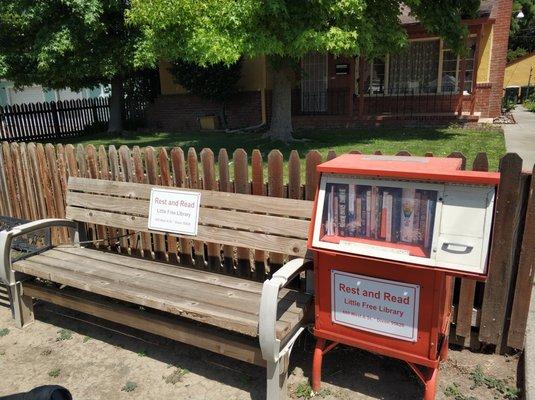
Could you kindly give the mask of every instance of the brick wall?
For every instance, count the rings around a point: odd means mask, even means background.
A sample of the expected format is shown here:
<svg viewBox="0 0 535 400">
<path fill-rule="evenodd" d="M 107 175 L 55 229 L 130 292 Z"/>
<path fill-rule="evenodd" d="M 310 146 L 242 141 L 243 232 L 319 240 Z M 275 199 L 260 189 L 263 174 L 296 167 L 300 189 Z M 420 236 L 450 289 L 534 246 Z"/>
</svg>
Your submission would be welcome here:
<svg viewBox="0 0 535 400">
<path fill-rule="evenodd" d="M 495 22 L 493 30 L 493 37 L 492 50 L 490 64 L 490 71 L 489 80 L 491 84 L 488 102 L 488 111 L 487 115 L 481 115 L 484 117 L 498 117 L 501 113 L 501 101 L 503 94 L 503 84 L 508 44 L 509 32 L 512 8 L 512 0 L 498 0 L 491 13 L 491 18 L 495 18 Z"/>
<path fill-rule="evenodd" d="M 200 129 L 199 117 L 210 115 L 220 115 L 221 107 L 218 103 L 190 94 L 178 94 L 176 95 L 162 95 L 158 97 L 147 113 L 147 121 L 149 127 L 167 130 L 196 130 Z M 261 104 L 261 93 L 258 91 L 248 91 L 239 93 L 227 104 L 226 111 L 229 128 L 238 128 L 256 125 L 262 123 Z"/>
</svg>

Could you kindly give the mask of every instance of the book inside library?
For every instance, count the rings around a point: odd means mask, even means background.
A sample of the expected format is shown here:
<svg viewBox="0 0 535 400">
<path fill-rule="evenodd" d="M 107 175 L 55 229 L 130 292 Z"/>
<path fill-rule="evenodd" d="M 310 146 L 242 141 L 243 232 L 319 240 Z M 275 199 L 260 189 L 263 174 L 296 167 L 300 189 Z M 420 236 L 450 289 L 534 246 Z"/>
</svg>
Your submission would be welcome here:
<svg viewBox="0 0 535 400">
<path fill-rule="evenodd" d="M 354 183 L 327 183 L 325 187 L 325 198 L 323 204 L 322 221 L 320 235 L 320 241 L 341 245 L 348 249 L 354 248 L 358 252 L 357 245 L 378 246 L 385 250 L 413 256 L 429 258 L 431 252 L 438 194 L 437 190 L 427 190 L 410 187 L 400 187 L 382 186 L 379 180 L 376 185 L 360 185 L 355 178 Z"/>
</svg>

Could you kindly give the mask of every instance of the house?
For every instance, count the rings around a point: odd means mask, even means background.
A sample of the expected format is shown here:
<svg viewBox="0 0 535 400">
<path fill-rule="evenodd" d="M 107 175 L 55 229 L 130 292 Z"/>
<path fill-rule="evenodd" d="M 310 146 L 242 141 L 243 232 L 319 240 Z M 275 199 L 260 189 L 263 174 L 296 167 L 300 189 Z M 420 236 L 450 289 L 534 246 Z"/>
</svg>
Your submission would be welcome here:
<svg viewBox="0 0 535 400">
<path fill-rule="evenodd" d="M 79 92 L 75 92 L 67 88 L 60 90 L 45 90 L 41 85 L 27 86 L 19 90 L 15 89 L 14 83 L 7 80 L 0 80 L 0 106 L 57 101 L 62 100 L 69 100 L 95 98 L 109 96 L 105 91 L 105 87 L 101 85 L 92 89 L 83 89 Z"/>
<path fill-rule="evenodd" d="M 404 51 L 377 59 L 335 57 L 329 54 L 309 54 L 301 60 L 301 78 L 292 93 L 292 116 L 294 127 L 316 127 L 349 126 L 419 120 L 432 122 L 456 119 L 471 121 L 488 120 L 500 115 L 512 1 L 508 0 L 482 0 L 476 18 L 461 21 L 469 30 L 466 53 L 462 58 L 451 51 L 441 39 L 428 33 L 412 15 L 407 7 L 403 7 L 400 18 L 408 33 L 409 43 Z M 216 103 L 192 95 L 175 82 L 169 71 L 169 63 L 163 61 L 160 65 L 161 93 L 148 113 L 149 125 L 169 130 L 198 129 L 200 116 L 218 115 L 219 107 Z M 243 61 L 240 93 L 228 105 L 226 111 L 228 122 L 231 127 L 253 126 L 270 121 L 272 75 L 265 56 Z"/>
<path fill-rule="evenodd" d="M 535 53 L 530 53 L 507 64 L 505 71 L 503 88 L 514 88 L 520 98 L 524 98 L 527 92 L 531 93 L 535 93 Z"/>
</svg>

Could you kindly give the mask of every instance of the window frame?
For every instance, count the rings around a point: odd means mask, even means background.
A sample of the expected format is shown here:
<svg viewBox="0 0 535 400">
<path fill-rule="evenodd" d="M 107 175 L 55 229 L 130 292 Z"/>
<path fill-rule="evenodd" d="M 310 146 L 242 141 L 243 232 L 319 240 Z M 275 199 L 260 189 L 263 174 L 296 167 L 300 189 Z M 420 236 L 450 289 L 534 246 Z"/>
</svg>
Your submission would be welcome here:
<svg viewBox="0 0 535 400">
<path fill-rule="evenodd" d="M 456 56 L 456 74 L 455 72 L 456 87 L 455 91 L 443 91 L 442 84 L 442 78 L 444 56 L 444 52 L 452 50 L 445 46 L 444 40 L 439 37 L 426 37 L 424 38 L 410 38 L 408 42 L 429 41 L 439 41 L 439 55 L 437 75 L 437 90 L 433 93 L 406 93 L 401 96 L 419 96 L 442 95 L 461 94 L 467 96 L 472 95 L 474 87 L 477 83 L 472 80 L 472 86 L 470 91 L 465 94 L 464 86 L 460 91 L 459 84 L 461 61 L 461 57 L 458 53 Z M 370 93 L 365 89 L 363 94 L 365 97 L 382 96 L 399 96 L 399 94 L 388 92 L 390 59 L 390 54 L 386 54 L 384 59 L 385 69 L 384 88 L 383 93 Z M 477 45 L 478 35 L 473 33 L 468 35 L 468 40 L 475 39 L 476 50 L 473 59 L 472 77 L 477 69 L 476 60 L 477 62 Z M 359 93 L 358 86 L 358 82 L 361 78 L 358 57 L 355 63 L 355 83 L 356 93 Z M 374 59 L 366 63 L 370 73 L 370 83 L 372 80 L 373 74 Z"/>
</svg>

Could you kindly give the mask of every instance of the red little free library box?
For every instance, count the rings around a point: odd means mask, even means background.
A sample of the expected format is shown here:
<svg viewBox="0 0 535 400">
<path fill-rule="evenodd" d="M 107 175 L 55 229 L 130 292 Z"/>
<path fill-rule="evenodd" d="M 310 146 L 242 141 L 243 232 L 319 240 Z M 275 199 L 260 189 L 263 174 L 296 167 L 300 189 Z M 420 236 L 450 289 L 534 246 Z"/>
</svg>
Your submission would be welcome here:
<svg viewBox="0 0 535 400">
<path fill-rule="evenodd" d="M 322 356 L 339 343 L 356 347 L 407 361 L 425 385 L 425 399 L 434 399 L 438 364 L 447 354 L 453 276 L 484 280 L 487 275 L 487 264 L 496 190 L 500 177 L 499 173 L 461 170 L 461 160 L 453 158 L 382 156 L 347 154 L 317 166 L 320 174 L 308 244 L 314 254 L 315 282 L 315 335 L 317 339 L 313 369 L 313 390 L 320 390 Z"/>
</svg>

